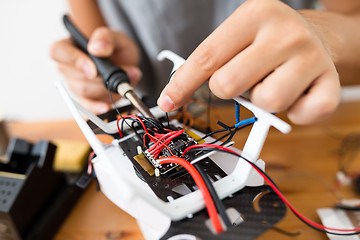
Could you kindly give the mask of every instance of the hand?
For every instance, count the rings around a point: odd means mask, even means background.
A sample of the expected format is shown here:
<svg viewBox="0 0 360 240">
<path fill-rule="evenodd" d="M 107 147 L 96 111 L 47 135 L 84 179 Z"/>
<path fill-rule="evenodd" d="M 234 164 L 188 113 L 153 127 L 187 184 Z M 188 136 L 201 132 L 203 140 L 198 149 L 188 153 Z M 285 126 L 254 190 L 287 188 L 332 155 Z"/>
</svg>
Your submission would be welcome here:
<svg viewBox="0 0 360 240">
<path fill-rule="evenodd" d="M 64 39 L 54 43 L 51 47 L 50 52 L 51 57 L 58 63 L 58 68 L 66 78 L 69 85 L 78 97 L 80 102 L 88 109 L 96 114 L 104 113 L 110 109 L 110 102 L 109 93 L 104 84 L 102 79 L 98 75 L 96 67 L 92 60 L 86 54 L 76 47 L 71 39 Z M 124 34 L 120 32 L 115 32 L 103 27 L 95 30 L 89 40 L 88 47 L 88 52 L 99 57 L 110 57 L 113 62 L 123 68 L 127 73 L 133 86 L 141 77 L 141 72 L 137 66 L 139 62 L 139 51 L 135 43 Z M 113 94 L 114 101 L 118 100 L 121 96 Z"/>
<path fill-rule="evenodd" d="M 249 0 L 242 5 L 210 35 L 202 42 L 177 71 L 172 80 L 164 89 L 158 100 L 158 104 L 164 111 L 172 111 L 182 106 L 191 96 L 195 90 L 208 80 L 211 91 L 220 98 L 230 99 L 250 90 L 250 99 L 256 105 L 270 112 L 279 112 L 288 109 L 288 116 L 292 122 L 299 124 L 308 124 L 324 118 L 335 110 L 340 100 L 340 85 L 338 75 L 331 57 L 331 52 L 312 27 L 299 13 L 279 1 L 261 0 Z"/>
</svg>

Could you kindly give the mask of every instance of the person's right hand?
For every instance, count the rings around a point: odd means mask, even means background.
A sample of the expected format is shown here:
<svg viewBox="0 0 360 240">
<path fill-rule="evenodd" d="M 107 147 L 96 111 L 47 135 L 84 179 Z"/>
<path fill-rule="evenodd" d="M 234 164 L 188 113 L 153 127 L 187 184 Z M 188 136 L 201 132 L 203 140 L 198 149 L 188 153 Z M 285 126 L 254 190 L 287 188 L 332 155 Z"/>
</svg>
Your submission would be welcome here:
<svg viewBox="0 0 360 240">
<path fill-rule="evenodd" d="M 69 86 L 78 97 L 83 106 L 96 114 L 104 113 L 110 109 L 110 101 L 109 94 L 101 78 L 98 74 L 96 67 L 90 57 L 75 46 L 73 41 L 68 38 L 53 43 L 50 49 L 50 55 L 57 63 L 59 69 L 66 78 Z M 99 57 L 109 57 L 117 65 L 121 66 L 127 73 L 130 79 L 132 85 L 136 84 L 141 77 L 141 72 L 138 67 L 140 55 L 137 45 L 128 37 L 124 33 L 112 31 L 105 27 L 102 27 L 95 30 L 89 39 L 88 48 L 88 52 Z M 114 101 L 118 100 L 121 96 L 113 94 Z"/>
</svg>

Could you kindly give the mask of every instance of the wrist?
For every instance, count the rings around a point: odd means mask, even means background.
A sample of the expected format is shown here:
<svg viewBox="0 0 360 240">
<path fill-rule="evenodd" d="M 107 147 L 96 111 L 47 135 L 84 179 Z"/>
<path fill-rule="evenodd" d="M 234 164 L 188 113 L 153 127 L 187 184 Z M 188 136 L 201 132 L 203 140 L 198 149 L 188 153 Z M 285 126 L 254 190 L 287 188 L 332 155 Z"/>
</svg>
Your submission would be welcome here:
<svg viewBox="0 0 360 240">
<path fill-rule="evenodd" d="M 326 12 L 322 12 L 319 15 L 319 11 L 309 10 L 302 10 L 298 12 L 303 18 L 309 25 L 309 26 L 316 35 L 321 42 L 324 48 L 327 52 L 336 66 L 341 62 L 341 57 L 339 53 L 342 52 L 342 48 L 344 44 L 344 41 L 342 36 L 332 29 L 330 29 L 334 27 L 326 20 L 330 18 L 333 13 Z"/>
<path fill-rule="evenodd" d="M 360 60 L 358 55 L 353 53 L 360 51 L 360 47 L 359 43 L 360 39 L 360 32 L 356 30 L 360 22 L 360 17 L 354 14 L 346 15 L 341 13 L 326 11 L 303 10 L 299 12 L 303 18 L 309 25 L 311 29 L 315 32 L 330 56 L 339 74 L 340 80 L 343 85 L 359 84 L 358 80 L 360 65 Z"/>
</svg>

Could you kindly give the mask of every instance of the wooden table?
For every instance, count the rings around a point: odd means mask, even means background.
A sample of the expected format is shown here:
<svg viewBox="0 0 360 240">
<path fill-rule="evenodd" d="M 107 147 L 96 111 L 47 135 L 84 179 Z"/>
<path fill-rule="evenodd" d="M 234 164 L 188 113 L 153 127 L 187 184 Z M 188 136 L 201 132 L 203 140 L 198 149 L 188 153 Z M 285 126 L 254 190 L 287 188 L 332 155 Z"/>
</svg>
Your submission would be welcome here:
<svg viewBox="0 0 360 240">
<path fill-rule="evenodd" d="M 292 132 L 287 135 L 282 134 L 273 129 L 270 132 L 260 157 L 266 161 L 266 171 L 275 181 L 286 196 L 302 214 L 319 223 L 319 218 L 316 213 L 316 208 L 332 207 L 337 200 L 337 194 L 347 198 L 359 197 L 351 186 L 342 187 L 334 191 L 335 179 L 335 174 L 338 168 L 338 150 L 343 139 L 350 134 L 358 133 L 360 142 L 360 103 L 343 103 L 332 117 L 325 121 L 309 126 L 293 126 Z M 56 235 L 55 240 L 70 239 L 84 239 L 89 240 L 94 239 L 113 239 L 143 239 L 135 220 L 112 203 L 100 192 L 97 192 L 93 183 L 81 198 Z M 60 121 L 58 122 L 34 123 L 10 123 L 9 127 L 11 135 L 34 141 L 41 139 L 73 139 L 86 141 L 84 137 L 74 121 Z M 299 233 L 299 236 L 290 236 L 271 229 L 257 239 L 307 239 L 318 240 L 327 239 L 326 235 L 312 230 L 297 219 L 289 210 L 286 217 L 275 227 L 291 233 Z M 233 118 L 233 107 L 216 110 L 214 114 L 226 123 Z M 360 172 L 360 155 L 348 168 L 355 172 Z M 239 134 L 239 140 L 236 144 L 237 148 L 242 148 L 242 144 L 247 135 L 246 131 Z M 283 114 L 279 116 L 286 120 Z"/>
</svg>

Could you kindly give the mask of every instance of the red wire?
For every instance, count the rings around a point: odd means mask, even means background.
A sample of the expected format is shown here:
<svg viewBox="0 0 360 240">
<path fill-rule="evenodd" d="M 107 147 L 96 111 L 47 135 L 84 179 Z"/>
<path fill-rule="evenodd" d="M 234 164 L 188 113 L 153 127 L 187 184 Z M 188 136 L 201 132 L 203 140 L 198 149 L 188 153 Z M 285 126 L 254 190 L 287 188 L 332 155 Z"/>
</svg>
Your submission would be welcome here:
<svg viewBox="0 0 360 240">
<path fill-rule="evenodd" d="M 171 163 L 175 163 L 180 165 L 186 169 L 192 177 L 201 192 L 203 196 L 208 213 L 211 221 L 214 227 L 216 232 L 219 233 L 223 231 L 223 230 L 217 211 L 213 201 L 205 183 L 201 176 L 193 165 L 192 165 L 187 161 L 182 158 L 178 157 L 164 157 L 160 159 L 159 158 L 159 163 L 162 164 Z"/>
<path fill-rule="evenodd" d="M 155 143 L 159 140 L 157 138 L 153 136 L 148 133 L 145 133 L 143 136 L 143 142 L 145 147 L 146 138 L 145 140 L 146 135 L 147 136 L 151 139 L 149 140 Z"/>
<path fill-rule="evenodd" d="M 145 142 L 145 136 L 149 136 L 152 141 L 156 143 L 158 141 L 160 140 L 158 139 L 155 137 L 154 137 L 148 133 L 145 133 L 143 137 L 144 144 Z M 174 156 L 174 155 L 171 150 L 166 144 L 165 146 L 173 156 Z M 160 152 L 155 156 L 155 155 L 151 153 L 154 157 L 155 158 L 157 157 Z M 156 142 L 154 141 L 155 138 Z"/>
<path fill-rule="evenodd" d="M 167 139 L 162 142 L 161 143 L 161 139 L 159 139 L 158 144 L 160 141 L 160 143 L 155 149 L 151 150 L 150 149 L 151 154 L 155 155 L 154 156 L 160 153 L 164 147 L 166 147 L 168 148 L 167 144 L 168 145 L 171 141 L 171 140 L 178 136 L 182 134 L 184 132 L 178 131 L 180 132 L 175 132 Z M 171 153 L 171 150 L 170 151 Z"/>
<path fill-rule="evenodd" d="M 95 152 L 93 151 L 89 154 L 88 159 L 88 166 L 87 173 L 90 175 L 92 172 L 92 166 L 91 161 L 92 159 L 95 154 Z"/>
<path fill-rule="evenodd" d="M 333 231 L 350 232 L 355 232 L 360 231 L 360 227 L 352 229 L 342 229 L 327 227 L 312 221 L 304 216 L 299 212 L 296 209 L 286 198 L 280 191 L 264 173 L 260 170 L 252 166 L 264 179 L 282 200 L 293 212 L 296 215 L 304 221 L 310 225 L 314 226 L 323 230 Z M 222 146 L 211 144 L 198 144 L 196 145 L 192 145 L 185 149 L 183 155 L 189 150 L 191 149 L 203 147 L 217 148 L 223 150 L 239 155 L 240 154 L 228 148 Z"/>
<path fill-rule="evenodd" d="M 146 133 L 148 133 L 148 131 L 144 123 L 138 116 L 132 115 L 128 115 L 124 116 L 120 117 L 122 116 L 120 116 L 117 121 L 117 127 L 120 135 L 121 132 L 119 128 L 119 121 L 122 119 L 134 118 L 139 121 L 143 128 Z"/>
<path fill-rule="evenodd" d="M 152 151 L 156 148 L 158 143 L 160 143 L 161 146 L 162 140 L 163 140 L 168 137 L 172 139 L 176 137 L 177 136 L 181 135 L 184 131 L 185 130 L 181 130 L 179 131 L 173 131 L 166 134 L 162 135 L 160 139 L 158 139 L 158 142 L 153 145 L 153 146 L 148 149 L 148 151 Z"/>
<path fill-rule="evenodd" d="M 123 135 L 120 129 L 119 124 L 119 120 L 121 119 L 120 117 L 117 121 L 117 129 L 119 133 L 121 139 L 123 136 Z"/>
</svg>

